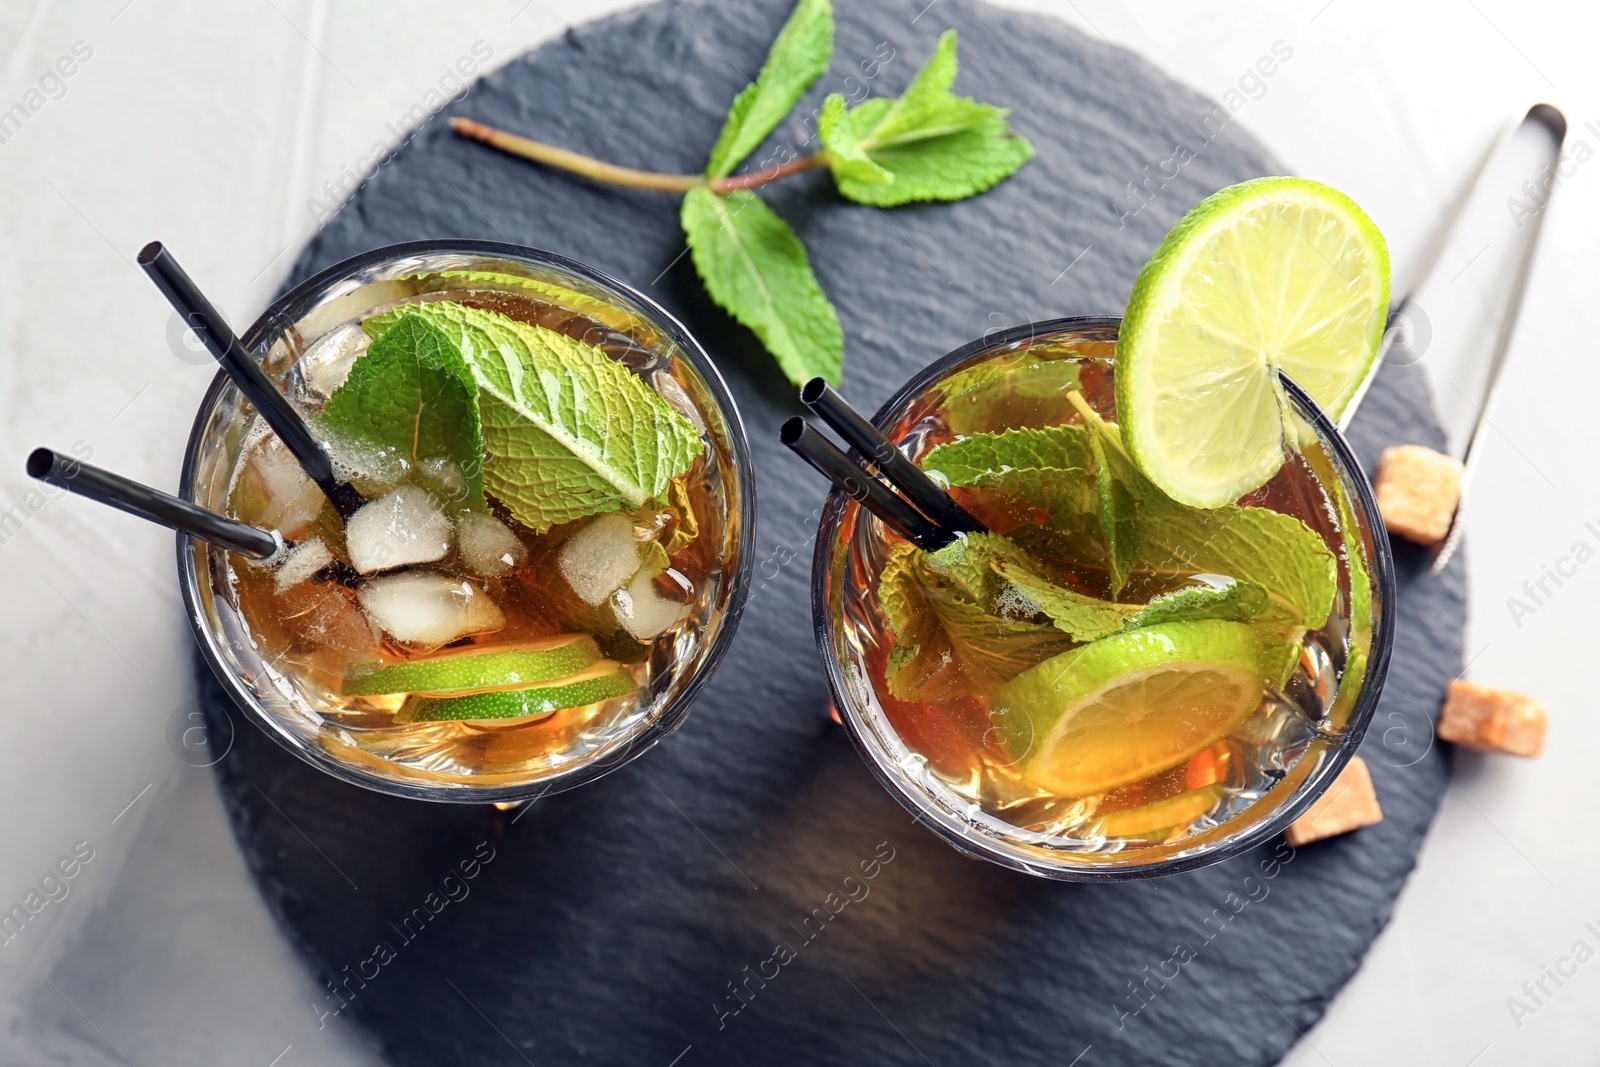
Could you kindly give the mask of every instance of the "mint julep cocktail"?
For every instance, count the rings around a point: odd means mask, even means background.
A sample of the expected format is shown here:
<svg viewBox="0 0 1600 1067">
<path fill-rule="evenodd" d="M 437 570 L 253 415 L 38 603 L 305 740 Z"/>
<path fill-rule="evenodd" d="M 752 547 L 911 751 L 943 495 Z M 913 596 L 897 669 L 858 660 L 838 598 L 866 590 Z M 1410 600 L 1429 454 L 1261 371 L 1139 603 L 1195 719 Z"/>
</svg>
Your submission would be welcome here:
<svg viewBox="0 0 1600 1067">
<path fill-rule="evenodd" d="M 220 401 L 197 424 L 196 495 L 217 500 L 233 518 L 279 533 L 287 547 L 264 562 L 193 544 L 191 562 L 211 580 L 197 589 L 204 645 L 242 695 L 295 750 L 340 775 L 386 790 L 437 799 L 506 799 L 573 784 L 621 763 L 678 722 L 729 633 L 750 514 L 742 435 L 714 370 L 676 325 L 641 298 L 579 266 L 526 250 L 431 245 L 380 251 L 331 271 L 286 297 L 265 361 L 367 504 L 344 520 L 259 417 Z"/>
</svg>

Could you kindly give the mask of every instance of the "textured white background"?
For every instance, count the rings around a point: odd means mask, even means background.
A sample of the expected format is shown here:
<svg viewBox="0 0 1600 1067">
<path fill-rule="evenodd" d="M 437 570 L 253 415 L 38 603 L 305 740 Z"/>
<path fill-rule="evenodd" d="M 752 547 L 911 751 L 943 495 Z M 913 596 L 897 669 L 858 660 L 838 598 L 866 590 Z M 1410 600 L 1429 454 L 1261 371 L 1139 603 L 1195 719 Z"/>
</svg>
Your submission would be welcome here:
<svg viewBox="0 0 1600 1067">
<path fill-rule="evenodd" d="M 256 317 L 317 222 L 307 202 L 343 177 L 480 40 L 498 65 L 569 26 L 626 5 L 608 0 L 491 0 L 471 5 L 311 0 L 0 1 L 0 109 L 12 106 L 79 40 L 94 54 L 0 151 L 0 512 L 26 499 L 21 459 L 34 444 L 92 448 L 94 460 L 170 489 L 191 416 L 213 368 L 176 357 L 165 339 L 171 313 L 130 261 L 146 239 L 164 238 L 237 324 Z M 51 500 L 0 546 L 0 912 L 7 909 L 80 839 L 96 850 L 65 900 L 52 904 L 0 953 L 0 1060 L 8 1063 L 369 1064 L 361 1039 L 336 1024 L 318 1030 L 312 984 L 268 918 L 230 836 L 208 773 L 175 760 L 164 730 L 190 696 L 191 641 L 173 580 L 171 535 L 77 500 Z M 1506 1002 L 1583 940 L 1599 951 L 1600 863 L 1592 832 L 1600 802 L 1600 732 L 1590 706 L 1600 562 L 1589 562 L 1518 626 L 1506 601 L 1581 540 L 1600 549 L 1595 282 L 1600 265 L 1600 164 L 1578 163 L 1557 197 L 1470 519 L 1472 678 L 1535 692 L 1553 709 L 1549 750 L 1541 761 L 1464 760 L 1392 922 L 1324 1022 L 1298 1046 L 1289 1063 L 1477 1065 L 1590 1063 L 1600 1042 L 1600 962 L 1587 961 L 1530 1015 L 1514 1020 Z M 1115 3 L 1104 0 L 1015 0 L 1143 54 L 1205 94 L 1219 97 L 1280 37 L 1296 52 L 1239 118 L 1294 171 L 1343 187 L 1373 214 L 1389 236 L 1402 280 L 1444 204 L 1506 115 L 1544 97 L 1564 107 L 1573 125 L 1568 145 L 1600 149 L 1600 73 L 1593 54 L 1600 19 L 1589 4 L 1493 0 Z M 917 1035 L 932 1062 L 942 1062 L 936 1041 Z"/>
</svg>

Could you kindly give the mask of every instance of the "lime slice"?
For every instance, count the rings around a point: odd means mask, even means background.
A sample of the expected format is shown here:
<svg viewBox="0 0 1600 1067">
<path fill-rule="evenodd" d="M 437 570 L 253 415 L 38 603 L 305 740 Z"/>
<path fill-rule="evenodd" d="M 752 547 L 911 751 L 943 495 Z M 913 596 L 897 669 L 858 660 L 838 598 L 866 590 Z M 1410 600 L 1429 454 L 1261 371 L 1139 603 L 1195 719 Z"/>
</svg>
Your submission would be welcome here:
<svg viewBox="0 0 1600 1067">
<path fill-rule="evenodd" d="M 1112 812 L 1101 817 L 1095 828 L 1100 833 L 1110 838 L 1158 835 L 1189 824 L 1214 809 L 1223 794 L 1223 785 L 1213 784 L 1141 806 Z"/>
<path fill-rule="evenodd" d="M 468 691 L 521 688 L 533 683 L 563 678 L 589 667 L 602 657 L 594 639 L 586 634 L 572 634 L 488 650 L 472 647 L 419 660 L 370 669 L 357 668 L 346 677 L 342 690 L 344 696 L 365 696 L 402 693 L 447 694 Z"/>
<path fill-rule="evenodd" d="M 1224 189 L 1199 203 L 1167 236 L 1135 281 L 1116 347 L 1116 401 L 1125 444 L 1143 472 L 1173 499 L 1196 507 L 1219 507 L 1262 486 L 1282 466 L 1293 430 L 1276 372 L 1285 370 L 1335 420 L 1353 397 L 1371 364 L 1383 332 L 1389 300 L 1389 262 L 1385 240 L 1375 224 L 1351 199 L 1326 186 L 1303 178 L 1261 178 Z"/>
<path fill-rule="evenodd" d="M 1262 641 L 1248 624 L 1209 620 L 1155 626 L 1105 638 L 1057 656 L 1019 675 L 996 692 L 992 705 L 1010 754 L 1022 762 L 1024 776 L 1034 784 L 1064 797 L 1087 796 L 1125 785 L 1177 765 L 1219 740 L 1259 706 L 1265 689 Z"/>
<path fill-rule="evenodd" d="M 411 696 L 402 706 L 394 719 L 398 723 L 433 722 L 451 720 L 505 720 L 543 717 L 565 708 L 579 707 L 633 692 L 638 684 L 622 665 L 610 660 L 601 660 L 580 673 L 540 685 L 512 690 L 496 690 L 455 697 Z"/>
</svg>

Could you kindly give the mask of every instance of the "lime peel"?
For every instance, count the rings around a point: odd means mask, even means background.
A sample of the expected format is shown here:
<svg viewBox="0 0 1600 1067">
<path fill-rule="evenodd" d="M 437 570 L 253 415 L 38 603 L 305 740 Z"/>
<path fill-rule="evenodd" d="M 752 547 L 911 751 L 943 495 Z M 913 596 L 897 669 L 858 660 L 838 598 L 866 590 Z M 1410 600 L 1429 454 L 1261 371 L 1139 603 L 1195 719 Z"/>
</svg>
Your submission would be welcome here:
<svg viewBox="0 0 1600 1067">
<path fill-rule="evenodd" d="M 409 698 L 396 715 L 396 723 L 434 722 L 452 720 L 529 720 L 545 717 L 559 710 L 587 705 L 629 694 L 638 688 L 638 683 L 623 665 L 610 660 L 601 660 L 578 674 L 539 685 L 513 690 L 497 690 L 447 698 L 415 696 Z"/>
<path fill-rule="evenodd" d="M 594 638 L 587 634 L 568 634 L 516 645 L 487 648 L 476 646 L 430 657 L 372 668 L 358 668 L 345 677 L 342 690 L 344 696 L 367 696 L 404 693 L 441 694 L 516 688 L 571 675 L 588 668 L 602 657 Z"/>
</svg>

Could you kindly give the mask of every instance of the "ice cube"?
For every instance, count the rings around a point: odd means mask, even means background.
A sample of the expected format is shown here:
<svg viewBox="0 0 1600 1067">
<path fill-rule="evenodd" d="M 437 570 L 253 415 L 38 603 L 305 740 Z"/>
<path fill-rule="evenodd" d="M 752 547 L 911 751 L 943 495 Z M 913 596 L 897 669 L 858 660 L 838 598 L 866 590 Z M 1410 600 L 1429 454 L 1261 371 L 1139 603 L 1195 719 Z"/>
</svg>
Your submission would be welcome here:
<svg viewBox="0 0 1600 1067">
<path fill-rule="evenodd" d="M 483 589 L 469 582 L 426 571 L 410 571 L 372 579 L 362 586 L 358 597 L 371 619 L 388 634 L 401 641 L 434 649 L 467 635 L 497 631 L 505 625 L 504 614 Z"/>
<path fill-rule="evenodd" d="M 316 518 L 326 501 L 321 489 L 306 475 L 294 457 L 278 437 L 270 432 L 262 435 L 251 450 L 248 462 L 265 495 L 266 504 L 259 517 L 260 523 L 281 533 L 285 538 L 294 539 Z"/>
<path fill-rule="evenodd" d="M 417 463 L 417 477 L 429 490 L 434 492 L 440 499 L 450 503 L 456 503 L 465 500 L 467 489 L 465 479 L 460 468 L 447 457 L 442 455 L 429 457 Z"/>
<path fill-rule="evenodd" d="M 289 551 L 277 569 L 275 589 L 277 593 L 281 593 L 310 579 L 313 575 L 333 561 L 331 553 L 320 538 L 314 538 L 297 545 Z"/>
<path fill-rule="evenodd" d="M 597 606 L 626 584 L 640 566 L 640 544 L 635 538 L 632 520 L 621 512 L 601 516 L 587 525 L 564 544 L 558 559 L 559 569 L 575 594 L 586 603 Z"/>
<path fill-rule="evenodd" d="M 295 365 L 304 386 L 305 399 L 319 406 L 345 381 L 355 361 L 368 347 L 370 339 L 359 323 L 352 322 L 337 327 L 314 342 Z"/>
<path fill-rule="evenodd" d="M 382 495 L 399 485 L 405 478 L 410 469 L 410 461 L 395 449 L 379 446 L 328 432 L 325 425 L 319 425 L 318 433 L 339 476 L 355 485 L 361 492 L 370 497 Z"/>
<path fill-rule="evenodd" d="M 348 591 L 336 585 L 301 583 L 290 587 L 281 594 L 278 605 L 285 618 L 293 620 L 294 641 L 297 647 L 340 652 L 349 663 L 368 661 L 378 653 L 379 637 L 371 621 L 350 599 Z"/>
<path fill-rule="evenodd" d="M 502 522 L 491 516 L 470 513 L 462 516 L 457 523 L 457 538 L 463 563 L 471 573 L 486 576 L 496 576 L 504 573 L 526 558 L 527 549 L 512 531 Z"/>
<path fill-rule="evenodd" d="M 679 621 L 687 611 L 687 606 L 662 597 L 655 588 L 653 574 L 642 570 L 624 589 L 617 590 L 612 597 L 613 608 L 620 623 L 632 636 L 641 641 L 652 640 Z"/>
<path fill-rule="evenodd" d="M 346 544 L 352 565 L 363 574 L 441 559 L 449 550 L 453 532 L 451 524 L 431 494 L 419 487 L 403 485 L 381 498 L 368 503 L 351 516 L 346 525 Z"/>
</svg>

